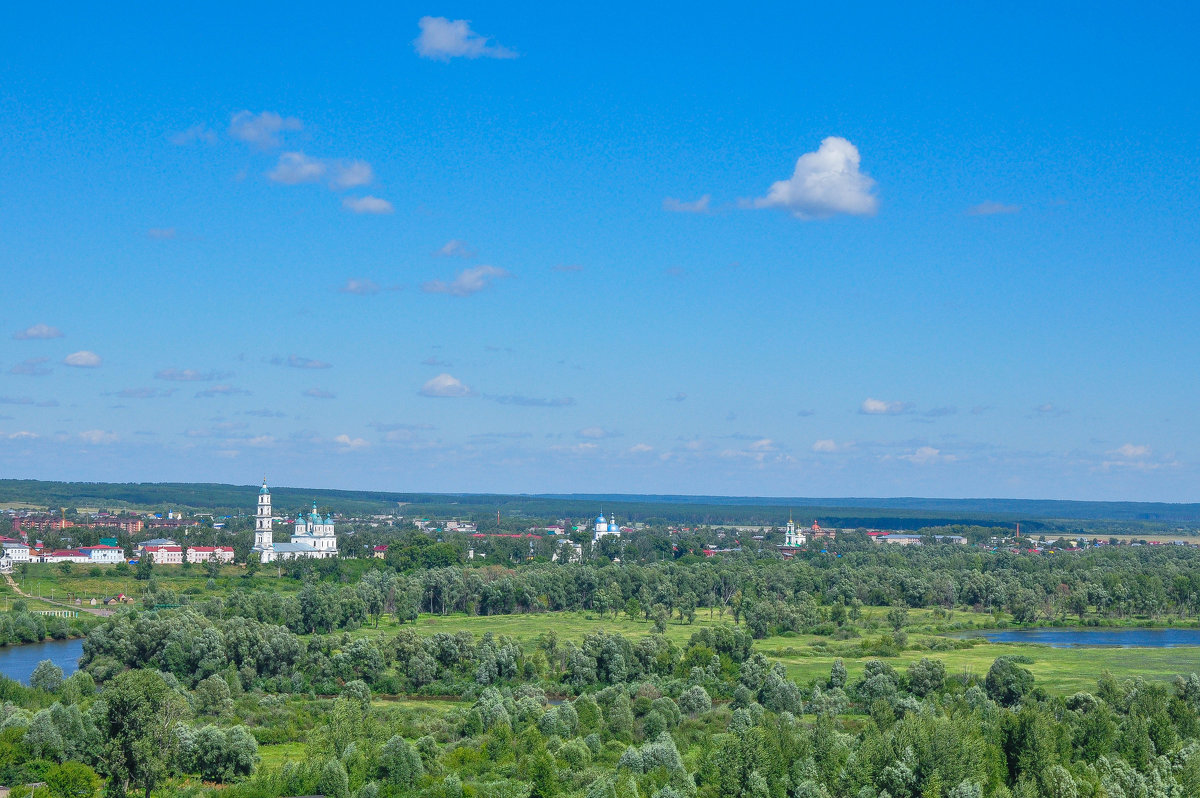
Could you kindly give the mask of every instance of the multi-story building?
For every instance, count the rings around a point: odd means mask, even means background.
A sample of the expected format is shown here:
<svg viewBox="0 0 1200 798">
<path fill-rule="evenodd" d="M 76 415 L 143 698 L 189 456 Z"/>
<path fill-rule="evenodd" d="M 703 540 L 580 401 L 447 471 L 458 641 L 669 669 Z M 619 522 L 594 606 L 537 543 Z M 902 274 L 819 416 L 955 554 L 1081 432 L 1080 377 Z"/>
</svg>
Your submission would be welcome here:
<svg viewBox="0 0 1200 798">
<path fill-rule="evenodd" d="M 234 562 L 234 549 L 229 546 L 189 546 L 186 552 L 187 562 L 195 564 L 213 561 L 226 564 Z"/>
<path fill-rule="evenodd" d="M 148 556 L 155 565 L 178 565 L 183 563 L 183 551 L 181 546 L 172 542 L 162 544 L 141 546 L 141 556 Z"/>
<path fill-rule="evenodd" d="M 87 555 L 89 562 L 99 564 L 112 564 L 119 563 L 124 561 L 124 552 L 120 547 L 102 544 L 97 546 L 80 547 L 79 551 Z"/>
</svg>

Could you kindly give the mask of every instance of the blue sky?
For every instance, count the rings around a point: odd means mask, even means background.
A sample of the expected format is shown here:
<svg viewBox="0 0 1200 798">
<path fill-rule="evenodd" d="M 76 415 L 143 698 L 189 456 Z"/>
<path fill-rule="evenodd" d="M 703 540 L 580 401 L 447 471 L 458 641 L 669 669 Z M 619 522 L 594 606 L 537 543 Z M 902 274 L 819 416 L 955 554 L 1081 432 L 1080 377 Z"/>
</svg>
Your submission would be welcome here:
<svg viewBox="0 0 1200 798">
<path fill-rule="evenodd" d="M 1192 6 L 1063 5 L 1033 10 L 953 4 L 729 7 L 616 5 L 548 10 L 543 4 L 390 4 L 339 11 L 297 4 L 14 8 L 0 34 L 0 254 L 7 300 L 0 340 L 0 466 L 6 476 L 90 480 L 206 480 L 394 490 L 644 492 L 755 495 L 925 495 L 1197 501 L 1197 423 L 1200 84 Z"/>
</svg>

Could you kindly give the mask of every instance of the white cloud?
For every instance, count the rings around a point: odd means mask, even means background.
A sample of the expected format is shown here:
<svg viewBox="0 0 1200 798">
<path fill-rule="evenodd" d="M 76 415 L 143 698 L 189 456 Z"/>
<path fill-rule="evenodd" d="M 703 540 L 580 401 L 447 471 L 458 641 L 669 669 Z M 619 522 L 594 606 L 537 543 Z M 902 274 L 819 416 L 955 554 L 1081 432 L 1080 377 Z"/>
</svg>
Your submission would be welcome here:
<svg viewBox="0 0 1200 798">
<path fill-rule="evenodd" d="M 777 447 L 775 445 L 773 440 L 768 438 L 762 438 L 752 443 L 748 448 L 751 451 L 758 452 L 775 451 Z"/>
<path fill-rule="evenodd" d="M 367 162 L 359 160 L 341 161 L 332 164 L 333 174 L 331 181 L 331 187 L 338 189 L 343 189 L 364 186 L 370 184 L 374 178 L 372 167 Z"/>
<path fill-rule="evenodd" d="M 426 382 L 419 391 L 421 396 L 440 398 L 455 398 L 471 396 L 473 392 L 469 387 L 448 373 L 444 373 L 436 376 Z"/>
<path fill-rule="evenodd" d="M 294 355 L 289 355 L 286 359 L 278 356 L 271 358 L 269 362 L 273 365 L 284 365 L 295 368 L 310 369 L 324 369 L 333 367 L 330 363 L 310 358 Z"/>
<path fill-rule="evenodd" d="M 301 121 L 294 117 L 283 117 L 278 113 L 267 111 L 255 114 L 246 109 L 233 115 L 228 131 L 231 138 L 265 149 L 278 147 L 281 143 L 278 135 L 282 132 L 298 131 L 302 129 Z"/>
<path fill-rule="evenodd" d="M 322 389 L 312 388 L 303 392 L 302 396 L 309 398 L 326 399 L 332 399 L 337 397 L 334 393 Z"/>
<path fill-rule="evenodd" d="M 220 396 L 245 395 L 249 395 L 250 391 L 223 384 L 214 386 L 208 389 L 200 391 L 195 394 L 195 398 L 210 398 Z"/>
<path fill-rule="evenodd" d="M 168 368 L 157 371 L 154 378 L 171 381 L 215 381 L 231 376 L 231 373 L 218 371 L 202 372 L 191 369 L 184 369 Z"/>
<path fill-rule="evenodd" d="M 25 329 L 13 333 L 12 337 L 17 340 L 27 340 L 54 339 L 63 337 L 63 333 L 56 327 L 39 323 Z"/>
<path fill-rule="evenodd" d="M 421 33 L 414 41 L 414 47 L 419 56 L 435 60 L 448 61 L 453 57 L 478 58 L 483 57 L 504 59 L 517 57 L 516 52 L 497 44 L 489 44 L 489 39 L 472 31 L 468 20 L 452 20 L 442 17 L 424 16 L 418 22 Z"/>
<path fill-rule="evenodd" d="M 114 432 L 97 429 L 93 429 L 80 432 L 79 437 L 91 445 L 104 445 L 113 443 L 118 440 L 118 436 Z"/>
<path fill-rule="evenodd" d="M 941 453 L 939 449 L 929 446 L 921 446 L 912 453 L 907 455 L 900 455 L 899 459 L 906 460 L 918 465 L 931 464 L 945 462 L 954 462 L 957 458 L 953 455 L 945 455 Z"/>
<path fill-rule="evenodd" d="M 101 365 L 102 359 L 94 352 L 87 350 L 82 350 L 66 356 L 63 361 L 65 365 L 73 367 L 86 368 L 94 368 Z"/>
<path fill-rule="evenodd" d="M 334 438 L 335 443 L 347 451 L 361 449 L 370 445 L 364 438 L 352 438 L 347 434 L 341 434 Z"/>
<path fill-rule="evenodd" d="M 663 209 L 670 212 L 703 214 L 708 212 L 711 198 L 711 195 L 705 194 L 698 199 L 690 202 L 677 199 L 678 198 L 668 197 L 663 200 Z"/>
<path fill-rule="evenodd" d="M 40 436 L 36 433 L 30 431 L 22 430 L 7 435 L 8 440 L 30 440 L 39 438 Z"/>
<path fill-rule="evenodd" d="M 872 398 L 868 398 L 862 402 L 859 412 L 862 414 L 879 415 L 893 415 L 905 413 L 911 410 L 911 406 L 907 403 L 896 401 L 885 401 Z"/>
<path fill-rule="evenodd" d="M 803 154 L 798 160 L 792 177 L 773 184 L 765 197 L 753 200 L 752 207 L 759 208 L 776 207 L 786 209 L 799 219 L 819 219 L 841 214 L 856 215 L 872 215 L 877 211 L 878 201 L 872 192 L 876 181 L 859 171 L 860 155 L 856 147 L 844 138 L 832 136 L 823 140 L 817 151 Z"/>
<path fill-rule="evenodd" d="M 839 448 L 836 442 L 830 439 L 822 439 L 813 443 L 812 448 L 813 452 L 829 453 L 836 452 Z"/>
<path fill-rule="evenodd" d="M 1151 448 L 1147 445 L 1136 445 L 1127 443 L 1114 450 L 1109 451 L 1108 454 L 1131 459 L 1141 459 L 1151 456 Z"/>
<path fill-rule="evenodd" d="M 301 152 L 286 152 L 281 154 L 276 165 L 266 176 L 272 181 L 286 185 L 295 185 L 320 181 L 326 175 L 327 165 L 322 160 L 310 157 Z"/>
<path fill-rule="evenodd" d="M 619 437 L 621 433 L 616 431 L 606 429 L 600 426 L 592 426 L 577 430 L 577 437 L 588 439 L 603 439 Z"/>
<path fill-rule="evenodd" d="M 511 276 L 506 270 L 497 267 L 486 265 L 482 265 L 461 270 L 454 280 L 448 283 L 441 280 L 428 281 L 422 285 L 422 290 L 429 293 L 442 293 L 460 297 L 470 295 L 483 290 L 494 280 Z"/>
<path fill-rule="evenodd" d="M 653 447 L 643 443 L 639 443 L 629 448 L 628 453 L 634 454 L 647 453 L 653 451 Z"/>
<path fill-rule="evenodd" d="M 360 295 L 369 295 L 379 293 L 381 289 L 379 285 L 370 279 L 361 278 L 349 278 L 344 286 L 340 290 L 339 292 Z"/>
<path fill-rule="evenodd" d="M 384 199 L 368 195 L 361 197 L 347 197 L 343 199 L 343 206 L 354 213 L 359 214 L 373 214 L 380 215 L 393 213 L 394 209 L 392 204 Z"/>
<path fill-rule="evenodd" d="M 470 258 L 477 254 L 464 242 L 457 239 L 451 239 L 436 252 L 437 256 Z"/>
<path fill-rule="evenodd" d="M 968 209 L 966 214 L 976 216 L 1001 215 L 1018 213 L 1021 209 L 1021 205 L 1013 205 L 990 201 L 985 201 Z"/>
<path fill-rule="evenodd" d="M 203 124 L 196 124 L 184 130 L 171 135 L 169 138 L 170 143 L 181 146 L 196 142 L 207 144 L 214 144 L 217 140 L 217 133 Z"/>
<path fill-rule="evenodd" d="M 44 365 L 50 359 L 46 357 L 41 357 L 37 358 L 31 358 L 16 364 L 8 372 L 15 375 L 32 376 L 44 376 L 52 373 L 52 370 Z"/>
</svg>

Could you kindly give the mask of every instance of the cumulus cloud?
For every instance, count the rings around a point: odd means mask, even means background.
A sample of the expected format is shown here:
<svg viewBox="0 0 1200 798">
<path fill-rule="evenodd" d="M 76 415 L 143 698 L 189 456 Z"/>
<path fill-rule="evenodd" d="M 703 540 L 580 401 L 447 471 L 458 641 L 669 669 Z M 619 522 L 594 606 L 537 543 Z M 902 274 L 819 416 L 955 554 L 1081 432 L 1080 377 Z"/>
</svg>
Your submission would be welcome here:
<svg viewBox="0 0 1200 798">
<path fill-rule="evenodd" d="M 1147 445 L 1135 445 L 1130 443 L 1126 443 L 1116 449 L 1109 451 L 1108 454 L 1130 459 L 1142 459 L 1151 456 L 1151 448 Z"/>
<path fill-rule="evenodd" d="M 36 439 L 40 437 L 38 434 L 31 431 L 22 430 L 20 431 L 14 432 L 7 435 L 8 440 L 29 440 Z"/>
<path fill-rule="evenodd" d="M 1005 215 L 1018 213 L 1021 209 L 1021 205 L 1013 205 L 990 201 L 985 201 L 968 209 L 966 214 L 974 216 Z"/>
<path fill-rule="evenodd" d="M 917 465 L 952 462 L 958 459 L 953 455 L 943 455 L 939 449 L 929 446 L 921 446 L 910 454 L 904 455 L 900 455 L 899 459 L 906 460 Z"/>
<path fill-rule="evenodd" d="M 228 131 L 229 135 L 236 140 L 264 149 L 274 148 L 281 145 L 279 133 L 298 131 L 302 129 L 301 121 L 294 117 L 284 117 L 277 113 L 268 111 L 255 114 L 247 110 L 233 114 Z"/>
<path fill-rule="evenodd" d="M 895 415 L 905 413 L 911 411 L 911 405 L 907 403 L 896 401 L 886 401 L 873 398 L 867 398 L 862 403 L 859 410 L 860 414 L 877 415 Z"/>
<path fill-rule="evenodd" d="M 875 214 L 879 203 L 873 192 L 875 181 L 860 171 L 860 155 L 858 149 L 845 138 L 831 136 L 823 140 L 817 151 L 803 154 L 798 160 L 791 178 L 774 183 L 765 197 L 756 199 L 750 204 L 756 208 L 783 208 L 799 219 L 819 219 L 841 214 L 864 216 Z"/>
<path fill-rule="evenodd" d="M 63 364 L 68 366 L 80 368 L 94 368 L 100 366 L 102 362 L 102 358 L 90 350 L 82 350 L 68 355 L 63 359 Z"/>
<path fill-rule="evenodd" d="M 336 161 L 331 164 L 333 168 L 333 175 L 331 181 L 331 186 L 336 189 L 345 189 L 369 185 L 374 179 L 373 170 L 369 163 L 361 160 L 352 160 L 348 161 Z"/>
<path fill-rule="evenodd" d="M 159 240 L 170 240 L 176 238 L 177 232 L 173 226 L 168 228 L 150 228 L 147 232 L 147 236 L 152 239 Z"/>
<path fill-rule="evenodd" d="M 439 280 L 428 281 L 422 285 L 422 290 L 428 293 L 440 293 L 460 297 L 468 296 L 483 290 L 489 286 L 493 280 L 505 278 L 510 276 L 509 272 L 501 268 L 487 265 L 482 265 L 461 270 L 454 280 L 450 282 Z"/>
<path fill-rule="evenodd" d="M 577 431 L 576 435 L 581 438 L 588 439 L 604 439 L 618 437 L 622 434 L 620 432 L 606 429 L 600 426 L 590 426 Z"/>
<path fill-rule="evenodd" d="M 230 372 L 215 371 L 203 372 L 192 369 L 167 368 L 157 371 L 154 378 L 163 380 L 191 382 L 202 381 L 216 381 L 232 376 Z"/>
<path fill-rule="evenodd" d="M 310 358 L 294 355 L 290 355 L 286 358 L 277 356 L 270 359 L 270 363 L 274 365 L 284 365 L 295 368 L 310 369 L 324 369 L 333 367 L 330 363 Z"/>
<path fill-rule="evenodd" d="M 1069 410 L 1057 406 L 1052 403 L 1045 403 L 1034 408 L 1034 415 L 1042 417 L 1057 417 L 1069 413 Z"/>
<path fill-rule="evenodd" d="M 195 398 L 209 398 L 221 396 L 244 395 L 249 395 L 250 391 L 225 384 L 221 384 L 195 393 Z"/>
<path fill-rule="evenodd" d="M 347 197 L 343 199 L 343 207 L 356 214 L 365 214 L 384 215 L 393 213 L 394 209 L 392 204 L 388 201 L 378 197 L 368 195 L 361 197 Z"/>
<path fill-rule="evenodd" d="M 472 390 L 458 379 L 447 373 L 442 373 L 428 380 L 419 390 L 419 395 L 436 398 L 459 398 L 473 395 Z"/>
<path fill-rule="evenodd" d="M 440 248 L 435 254 L 442 257 L 451 257 L 472 258 L 476 253 L 464 242 L 457 239 L 451 239 Z"/>
<path fill-rule="evenodd" d="M 114 432 L 97 429 L 91 429 L 79 433 L 79 437 L 87 443 L 93 445 L 106 445 L 116 442 L 119 438 Z"/>
<path fill-rule="evenodd" d="M 693 201 L 685 201 L 671 197 L 664 198 L 662 205 L 664 210 L 669 212 L 703 214 L 709 212 L 709 208 L 711 195 L 706 194 Z"/>
<path fill-rule="evenodd" d="M 347 434 L 342 434 L 335 437 L 334 440 L 344 451 L 350 451 L 368 447 L 370 443 L 362 438 L 353 438 Z"/>
<path fill-rule="evenodd" d="M 653 451 L 653 447 L 644 443 L 638 443 L 628 449 L 628 453 L 635 454 L 647 453 Z"/>
<path fill-rule="evenodd" d="M 29 340 L 54 339 L 63 337 L 63 333 L 56 327 L 39 323 L 25 329 L 14 332 L 12 337 L 17 340 Z"/>
<path fill-rule="evenodd" d="M 294 185 L 317 182 L 323 179 L 327 170 L 327 166 L 322 160 L 310 157 L 300 151 L 282 153 L 276 165 L 267 175 L 271 181 L 287 185 Z"/>
<path fill-rule="evenodd" d="M 40 357 L 38 358 L 31 358 L 16 364 L 10 368 L 9 373 L 16 375 L 31 376 L 44 376 L 52 373 L 52 370 L 44 365 L 50 359 L 46 357 Z"/>
<path fill-rule="evenodd" d="M 369 295 L 379 293 L 381 289 L 379 285 L 370 279 L 362 278 L 349 278 L 344 286 L 338 290 L 343 293 L 359 295 Z"/>
<path fill-rule="evenodd" d="M 332 399 L 337 397 L 334 393 L 321 389 L 315 388 L 311 388 L 302 392 L 302 396 L 309 398 L 324 399 Z"/>
<path fill-rule="evenodd" d="M 488 37 L 482 36 L 471 30 L 469 20 L 452 20 L 442 17 L 424 16 L 418 22 L 421 33 L 414 41 L 415 50 L 420 57 L 443 61 L 458 57 L 473 59 L 481 57 L 503 59 L 515 58 L 518 54 L 503 46 L 489 42 Z"/>
<path fill-rule="evenodd" d="M 193 143 L 214 144 L 218 138 L 216 132 L 212 130 L 203 124 L 196 124 L 182 131 L 173 134 L 167 138 L 174 145 L 181 146 Z"/>
<path fill-rule="evenodd" d="M 837 443 L 831 439 L 822 439 L 814 442 L 812 446 L 812 451 L 822 453 L 830 453 L 838 451 L 839 447 Z"/>
</svg>

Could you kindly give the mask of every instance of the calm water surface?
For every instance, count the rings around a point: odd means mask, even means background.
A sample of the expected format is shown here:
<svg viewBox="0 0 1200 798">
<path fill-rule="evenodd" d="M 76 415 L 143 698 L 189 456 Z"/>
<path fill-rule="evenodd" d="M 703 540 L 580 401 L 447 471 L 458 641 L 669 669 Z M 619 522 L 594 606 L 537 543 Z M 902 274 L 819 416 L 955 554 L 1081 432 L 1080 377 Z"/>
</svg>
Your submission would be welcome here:
<svg viewBox="0 0 1200 798">
<path fill-rule="evenodd" d="M 1105 629 L 1057 628 L 1036 628 L 1028 629 L 983 631 L 970 636 L 981 636 L 993 642 L 1042 644 L 1054 647 L 1141 647 L 1154 648 L 1188 646 L 1200 646 L 1200 629 L 1160 629 L 1138 628 Z"/>
<path fill-rule="evenodd" d="M 82 652 L 83 638 L 68 640 L 46 640 L 40 643 L 0 647 L 0 675 L 13 679 L 28 685 L 33 671 L 40 661 L 49 659 L 62 668 L 65 676 L 71 676 L 78 668 L 78 662 Z"/>
</svg>

